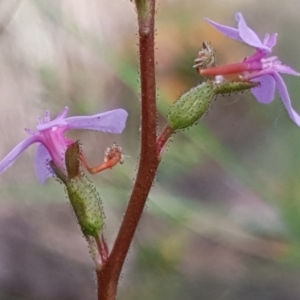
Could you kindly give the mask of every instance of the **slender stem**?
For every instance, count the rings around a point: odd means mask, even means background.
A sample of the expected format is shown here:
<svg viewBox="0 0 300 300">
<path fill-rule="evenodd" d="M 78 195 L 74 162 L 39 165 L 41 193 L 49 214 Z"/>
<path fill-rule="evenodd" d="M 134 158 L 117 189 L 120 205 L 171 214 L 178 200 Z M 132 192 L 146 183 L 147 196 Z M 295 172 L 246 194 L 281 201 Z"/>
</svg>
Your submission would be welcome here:
<svg viewBox="0 0 300 300">
<path fill-rule="evenodd" d="M 96 236 L 95 239 L 97 245 L 99 256 L 100 254 L 102 265 L 104 265 L 106 263 L 109 255 L 109 251 L 103 235 L 102 233 L 100 236 Z"/>
<path fill-rule="evenodd" d="M 106 263 L 101 270 L 97 272 L 98 292 L 98 300 L 115 300 L 119 277 L 128 251 L 146 202 L 159 162 L 157 155 L 156 144 L 156 102 L 154 40 L 154 28 L 155 0 L 145 0 L 143 5 L 137 7 L 138 13 L 139 35 L 140 69 L 141 91 L 141 146 L 140 161 L 136 179 L 125 215 L 111 253 Z"/>
<path fill-rule="evenodd" d="M 95 270 L 99 270 L 102 268 L 103 260 L 100 254 L 96 240 L 96 239 L 90 236 L 85 235 L 85 237 L 89 247 L 90 253 L 94 262 Z"/>
<path fill-rule="evenodd" d="M 166 143 L 171 136 L 174 132 L 174 130 L 170 127 L 167 124 L 163 130 L 160 135 L 158 139 L 157 140 L 157 154 L 160 159 L 163 153 L 164 148 L 166 144 Z"/>
</svg>

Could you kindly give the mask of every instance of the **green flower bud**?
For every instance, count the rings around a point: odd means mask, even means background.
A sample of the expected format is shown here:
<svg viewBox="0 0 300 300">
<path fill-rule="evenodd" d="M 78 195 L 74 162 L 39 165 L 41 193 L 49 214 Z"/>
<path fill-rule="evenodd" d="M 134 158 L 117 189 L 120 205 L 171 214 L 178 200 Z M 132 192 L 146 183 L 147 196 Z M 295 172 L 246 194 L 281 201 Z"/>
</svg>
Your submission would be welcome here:
<svg viewBox="0 0 300 300">
<path fill-rule="evenodd" d="M 67 148 L 65 156 L 66 165 L 68 176 L 65 176 L 51 161 L 50 164 L 57 177 L 65 184 L 69 199 L 83 233 L 87 236 L 97 236 L 102 230 L 104 225 L 102 209 L 101 203 L 101 199 L 94 184 L 80 171 L 79 154 L 79 148 L 78 141 Z"/>
<path fill-rule="evenodd" d="M 182 95 L 170 108 L 168 116 L 168 125 L 174 130 L 183 129 L 188 127 L 192 125 L 206 113 L 211 103 L 214 98 L 215 94 L 214 86 L 212 81 L 207 81 L 191 89 L 187 92 Z"/>
<path fill-rule="evenodd" d="M 170 108 L 168 116 L 168 126 L 174 130 L 183 129 L 188 127 L 192 125 L 199 119 L 207 112 L 214 97 L 219 94 L 224 95 L 229 94 L 235 92 L 240 92 L 248 90 L 259 85 L 259 82 L 233 81 L 226 81 L 219 83 L 211 81 L 207 81 L 191 89 L 180 97 Z"/>
<path fill-rule="evenodd" d="M 102 231 L 104 223 L 103 220 L 102 211 L 101 200 L 96 188 L 90 180 L 85 176 L 80 176 L 67 181 L 66 185 L 67 193 L 76 216 L 79 224 L 84 235 L 91 236 L 96 236 Z"/>
</svg>

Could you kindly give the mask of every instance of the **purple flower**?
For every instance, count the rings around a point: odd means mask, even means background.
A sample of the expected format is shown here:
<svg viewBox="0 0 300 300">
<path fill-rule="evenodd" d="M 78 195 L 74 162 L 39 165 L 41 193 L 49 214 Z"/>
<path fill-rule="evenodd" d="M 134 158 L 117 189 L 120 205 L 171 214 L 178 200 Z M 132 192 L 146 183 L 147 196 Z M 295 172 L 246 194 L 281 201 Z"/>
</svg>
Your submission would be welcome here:
<svg viewBox="0 0 300 300">
<path fill-rule="evenodd" d="M 79 129 L 94 130 L 118 134 L 122 132 L 125 126 L 128 113 L 122 109 L 113 110 L 90 116 L 79 116 L 66 118 L 68 111 L 68 107 L 65 107 L 63 110 L 55 119 L 51 120 L 49 111 L 45 111 L 44 120 L 39 117 L 35 132 L 28 129 L 24 129 L 30 136 L 17 145 L 5 158 L 0 161 L 0 173 L 2 173 L 12 165 L 23 151 L 33 143 L 39 143 L 35 157 L 35 170 L 38 180 L 42 185 L 48 177 L 52 177 L 54 174 L 48 163 L 52 160 L 57 167 L 63 172 L 65 173 L 65 152 L 68 146 L 75 142 L 65 137 L 65 132 L 72 129 Z"/>
<path fill-rule="evenodd" d="M 284 73 L 296 76 L 300 74 L 288 66 L 283 64 L 276 56 L 269 56 L 271 53 L 273 48 L 276 44 L 277 34 L 265 34 L 265 35 L 262 41 L 253 30 L 248 27 L 241 13 L 236 13 L 235 18 L 238 23 L 237 29 L 235 28 L 219 24 L 206 18 L 207 21 L 223 34 L 231 38 L 242 42 L 250 46 L 255 48 L 256 52 L 252 56 L 245 58 L 242 62 L 234 64 L 198 70 L 199 73 L 204 76 L 215 76 L 216 82 L 227 80 L 228 76 L 235 74 L 236 76 L 235 80 L 251 81 L 260 82 L 260 86 L 250 90 L 260 103 L 268 104 L 274 99 L 275 87 L 292 120 L 300 127 L 300 117 L 292 107 L 291 102 L 287 88 L 280 74 L 280 73 Z"/>
<path fill-rule="evenodd" d="M 235 39 L 247 44 L 250 46 L 260 50 L 267 53 L 272 53 L 272 47 L 276 45 L 277 33 L 270 35 L 267 32 L 262 42 L 257 35 L 252 29 L 248 27 L 241 13 L 236 13 L 235 18 L 238 23 L 238 29 L 235 28 L 219 24 L 209 19 L 205 18 L 206 22 L 207 21 L 222 33 L 231 39 Z"/>
</svg>

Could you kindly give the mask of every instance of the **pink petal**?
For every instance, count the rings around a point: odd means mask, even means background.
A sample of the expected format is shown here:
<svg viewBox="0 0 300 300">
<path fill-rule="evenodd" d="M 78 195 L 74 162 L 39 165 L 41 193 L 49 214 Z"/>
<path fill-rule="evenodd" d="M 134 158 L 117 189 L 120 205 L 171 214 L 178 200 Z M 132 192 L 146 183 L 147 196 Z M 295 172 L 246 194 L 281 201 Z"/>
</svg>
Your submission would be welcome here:
<svg viewBox="0 0 300 300">
<path fill-rule="evenodd" d="M 251 91 L 256 98 L 259 103 L 268 104 L 274 99 L 275 87 L 275 81 L 272 76 L 268 75 L 266 75 L 250 80 L 256 82 L 260 82 L 260 86 L 251 89 Z"/>
<path fill-rule="evenodd" d="M 68 129 L 81 129 L 94 130 L 112 133 L 120 133 L 124 130 L 128 114 L 124 109 L 117 109 L 95 115 L 89 116 L 81 116 L 66 118 L 65 120 L 68 125 Z"/>
<path fill-rule="evenodd" d="M 237 13 L 235 16 L 236 19 L 238 23 L 238 29 L 240 37 L 245 43 L 251 46 L 259 49 L 263 49 L 268 51 L 268 52 L 272 51 L 268 47 L 263 44 L 257 35 L 252 29 L 248 27 L 241 13 Z"/>
<path fill-rule="evenodd" d="M 43 144 L 39 144 L 35 155 L 35 172 L 38 180 L 40 184 L 44 184 L 47 178 L 52 177 L 54 177 L 54 173 L 49 165 L 50 160 L 51 162 L 51 157 L 48 151 L 44 145 Z"/>
<path fill-rule="evenodd" d="M 293 109 L 289 95 L 288 91 L 284 82 L 280 75 L 278 73 L 274 72 L 273 76 L 276 82 L 277 90 L 282 101 L 290 117 L 296 124 L 296 125 L 300 127 L 300 117 L 297 112 Z"/>
<path fill-rule="evenodd" d="M 276 45 L 277 41 L 277 33 L 270 35 L 269 34 L 265 34 L 264 41 L 263 39 L 263 44 L 271 49 Z"/>
<path fill-rule="evenodd" d="M 36 129 L 40 131 L 49 129 L 55 127 L 63 127 L 67 125 L 66 121 L 65 123 L 65 118 L 68 112 L 69 108 L 67 107 L 65 107 L 57 116 L 56 118 L 51 121 L 50 118 L 50 114 L 47 110 L 45 113 L 45 117 L 43 122 L 41 121 L 39 121 L 36 127 Z"/>
<path fill-rule="evenodd" d="M 64 119 L 66 116 L 69 110 L 69 109 L 67 106 L 65 107 L 64 108 L 57 116 L 56 119 Z"/>
<path fill-rule="evenodd" d="M 276 64 L 274 67 L 275 70 L 281 73 L 289 74 L 290 75 L 299 76 L 299 73 L 289 66 L 285 65 L 280 63 L 281 64 Z"/>
<path fill-rule="evenodd" d="M 10 151 L 0 162 L 0 173 L 2 173 L 10 167 L 16 160 L 22 152 L 32 144 L 39 141 L 39 136 L 35 135 L 37 136 L 31 136 L 27 138 L 21 142 Z"/>
<path fill-rule="evenodd" d="M 227 26 L 219 24 L 207 18 L 203 18 L 208 22 L 223 34 L 228 37 L 232 39 L 238 40 L 241 41 L 243 40 L 240 37 L 238 29 L 236 29 L 232 27 Z"/>
</svg>

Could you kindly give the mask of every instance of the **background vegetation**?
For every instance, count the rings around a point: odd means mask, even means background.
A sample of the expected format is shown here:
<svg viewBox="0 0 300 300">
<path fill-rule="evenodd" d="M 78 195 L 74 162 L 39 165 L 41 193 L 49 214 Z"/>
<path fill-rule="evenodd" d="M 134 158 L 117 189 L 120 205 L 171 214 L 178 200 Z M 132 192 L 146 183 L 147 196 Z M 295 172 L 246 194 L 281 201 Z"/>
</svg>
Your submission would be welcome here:
<svg viewBox="0 0 300 300">
<path fill-rule="evenodd" d="M 289 119 L 279 99 L 268 105 L 259 105 L 249 93 L 217 99 L 209 113 L 199 124 L 175 136 L 163 159 L 142 220 L 122 277 L 120 299 L 228 299 L 262 300 L 300 299 L 300 130 Z M 23 127 L 34 129 L 37 117 L 48 108 L 54 117 L 66 105 L 70 107 L 70 115 L 89 114 L 120 107 L 129 111 L 128 126 L 122 136 L 90 132 L 72 132 L 71 137 L 81 140 L 86 155 L 91 163 L 97 163 L 103 159 L 104 149 L 114 141 L 121 145 L 127 157 L 125 164 L 92 177 L 99 187 L 106 213 L 107 226 L 105 234 L 110 246 L 118 229 L 136 170 L 139 140 L 139 91 L 137 57 L 136 15 L 133 4 L 128 0 L 67 0 L 57 1 L 35 0 L 0 1 L 0 111 L 1 157 L 26 136 Z M 95 299 L 94 275 L 87 248 L 67 202 L 63 187 L 54 180 L 48 180 L 45 186 L 40 186 L 35 178 L 33 165 L 34 151 L 33 147 L 28 149 L 12 167 L 0 177 L 0 299 L 9 300 Z M 201 81 L 192 66 L 203 40 L 210 41 L 217 51 L 219 64 L 238 61 L 251 53 L 250 49 L 221 35 L 202 19 L 208 17 L 224 24 L 234 25 L 234 12 L 241 11 L 250 26 L 262 36 L 266 32 L 278 32 L 278 43 L 273 52 L 284 62 L 300 71 L 298 27 L 300 16 L 296 0 L 289 0 L 284 5 L 278 0 L 246 1 L 161 0 L 158 7 L 157 20 L 157 71 L 159 106 L 158 122 L 162 127 L 169 105 L 183 92 Z M 285 76 L 295 110 L 300 111 L 299 87 L 300 78 Z"/>
</svg>

